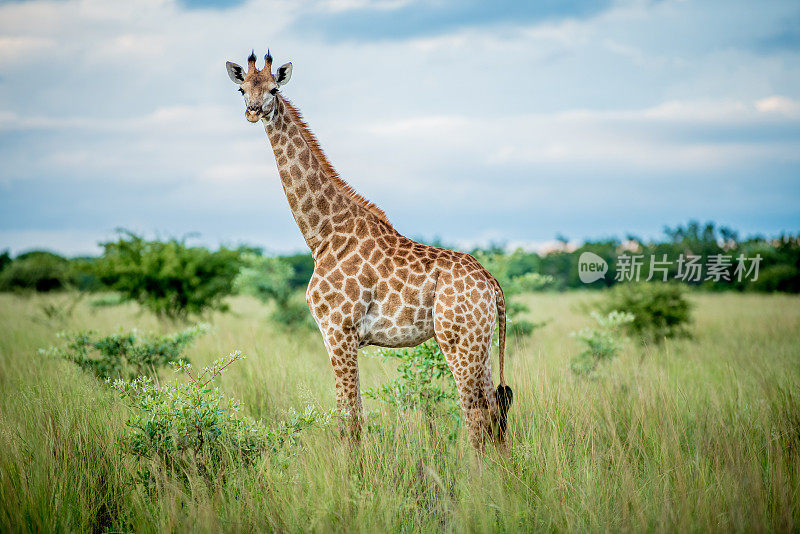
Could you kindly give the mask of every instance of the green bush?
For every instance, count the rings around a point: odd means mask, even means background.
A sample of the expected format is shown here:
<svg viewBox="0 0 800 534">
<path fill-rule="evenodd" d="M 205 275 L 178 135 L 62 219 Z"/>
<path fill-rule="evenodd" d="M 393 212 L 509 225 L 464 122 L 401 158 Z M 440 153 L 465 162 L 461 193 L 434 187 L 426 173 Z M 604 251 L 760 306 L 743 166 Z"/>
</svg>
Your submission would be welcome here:
<svg viewBox="0 0 800 534">
<path fill-rule="evenodd" d="M 603 300 L 598 306 L 599 312 L 607 314 L 616 311 L 626 312 L 634 315 L 634 320 L 626 326 L 628 332 L 642 341 L 660 343 L 665 338 L 688 335 L 688 326 L 691 322 L 690 304 L 685 297 L 684 289 L 678 283 L 638 283 L 618 284 L 606 292 Z"/>
<path fill-rule="evenodd" d="M 271 427 L 242 414 L 242 403 L 226 396 L 213 382 L 232 364 L 244 358 L 238 351 L 221 358 L 195 376 L 189 363 L 183 362 L 174 365 L 176 372 L 182 372 L 190 379 L 186 382 L 173 381 L 157 386 L 150 377 L 140 377 L 129 381 L 118 379 L 112 385 L 126 401 L 132 412 L 127 423 L 128 431 L 122 441 L 123 448 L 139 463 L 181 476 L 194 472 L 211 481 L 223 472 L 251 464 L 264 452 L 286 452 L 289 446 L 297 445 L 299 433 L 309 427 L 330 425 L 333 419 L 333 411 L 320 413 L 311 405 L 303 413 L 291 413 L 289 419 Z M 149 480 L 150 471 L 143 469 L 138 472 L 145 482 Z"/>
<path fill-rule="evenodd" d="M 199 324 L 184 331 L 164 336 L 144 336 L 135 330 L 128 333 L 121 333 L 103 337 L 92 337 L 92 332 L 60 333 L 59 337 L 66 340 L 66 347 L 52 347 L 46 352 L 55 356 L 63 358 L 76 364 L 83 370 L 92 374 L 101 379 L 135 378 L 142 375 L 157 376 L 158 371 L 167 365 L 183 360 L 182 352 L 200 335 L 208 331 L 207 325 Z"/>
<path fill-rule="evenodd" d="M 272 302 L 275 307 L 271 314 L 271 319 L 279 324 L 290 327 L 306 327 L 313 328 L 315 325 L 303 295 L 294 288 L 292 281 L 295 271 L 290 263 L 279 257 L 267 257 L 254 254 L 246 254 L 241 257 L 242 265 L 241 271 L 235 281 L 235 287 L 239 292 L 252 295 L 265 303 Z"/>
<path fill-rule="evenodd" d="M 376 355 L 386 361 L 397 361 L 398 377 L 386 384 L 381 385 L 378 389 L 367 388 L 362 392 L 364 397 L 375 399 L 402 409 L 418 409 L 429 415 L 445 412 L 456 418 L 460 417 L 457 392 L 454 379 L 443 354 L 434 340 L 431 339 L 415 347 L 400 349 L 380 349 Z"/>
<path fill-rule="evenodd" d="M 19 256 L 6 265 L 0 274 L 0 291 L 29 290 L 41 292 L 46 292 L 63 289 L 74 285 L 75 279 L 68 260 L 61 256 L 45 251 L 33 251 Z"/>
<path fill-rule="evenodd" d="M 586 345 L 585 349 L 577 356 L 571 360 L 570 366 L 573 372 L 582 375 L 589 375 L 593 373 L 601 362 L 608 361 L 614 358 L 622 347 L 625 339 L 619 336 L 619 330 L 626 325 L 632 324 L 635 320 L 634 315 L 625 312 L 613 311 L 606 316 L 602 316 L 592 311 L 592 316 L 598 324 L 599 328 L 591 328 L 587 327 L 577 332 L 572 332 L 571 335 Z"/>
<path fill-rule="evenodd" d="M 147 241 L 131 232 L 123 231 L 123 235 L 115 242 L 104 243 L 105 253 L 97 262 L 97 272 L 102 282 L 123 295 L 126 299 L 135 301 L 159 315 L 174 318 L 184 318 L 191 314 L 200 314 L 208 310 L 227 310 L 222 300 L 233 292 L 233 281 L 239 270 L 239 252 L 223 248 L 213 252 L 203 247 L 189 247 L 184 242 L 173 239 L 166 241 Z"/>
</svg>

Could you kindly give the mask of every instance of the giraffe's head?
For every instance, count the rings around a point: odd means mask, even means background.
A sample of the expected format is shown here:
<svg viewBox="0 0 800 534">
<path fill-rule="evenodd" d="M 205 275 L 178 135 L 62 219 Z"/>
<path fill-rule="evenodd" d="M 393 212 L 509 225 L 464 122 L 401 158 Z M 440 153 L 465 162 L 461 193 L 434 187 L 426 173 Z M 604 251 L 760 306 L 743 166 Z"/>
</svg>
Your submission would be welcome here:
<svg viewBox="0 0 800 534">
<path fill-rule="evenodd" d="M 263 69 L 259 71 L 256 67 L 256 57 L 254 52 L 249 55 L 247 73 L 240 65 L 230 62 L 226 63 L 228 74 L 232 81 L 238 85 L 246 104 L 246 117 L 248 121 L 255 123 L 262 119 L 270 119 L 273 111 L 275 98 L 280 87 L 289 81 L 292 71 L 292 63 L 287 63 L 277 69 L 274 76 L 271 71 L 272 57 L 268 51 L 265 57 L 265 64 Z"/>
</svg>

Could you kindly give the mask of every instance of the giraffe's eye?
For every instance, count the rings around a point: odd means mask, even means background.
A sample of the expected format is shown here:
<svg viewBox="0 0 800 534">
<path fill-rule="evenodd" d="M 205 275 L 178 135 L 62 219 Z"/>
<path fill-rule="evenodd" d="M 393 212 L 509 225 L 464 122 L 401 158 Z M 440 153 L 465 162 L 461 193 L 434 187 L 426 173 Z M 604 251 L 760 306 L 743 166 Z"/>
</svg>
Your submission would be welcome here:
<svg viewBox="0 0 800 534">
<path fill-rule="evenodd" d="M 239 86 L 238 90 L 240 93 L 244 95 L 245 93 L 245 91 L 240 87 Z"/>
</svg>

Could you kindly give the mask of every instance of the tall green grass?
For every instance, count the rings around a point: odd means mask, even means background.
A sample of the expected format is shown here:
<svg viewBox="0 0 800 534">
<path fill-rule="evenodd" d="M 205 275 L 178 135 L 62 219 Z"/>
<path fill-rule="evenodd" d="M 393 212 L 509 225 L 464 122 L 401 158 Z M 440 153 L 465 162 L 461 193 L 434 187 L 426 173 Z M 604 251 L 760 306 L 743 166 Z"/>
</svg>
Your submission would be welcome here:
<svg viewBox="0 0 800 534">
<path fill-rule="evenodd" d="M 370 425 L 356 454 L 340 441 L 336 429 L 314 430 L 303 436 L 303 450 L 288 460 L 268 457 L 211 485 L 193 479 L 189 484 L 165 478 L 153 494 L 132 483 L 136 468 L 117 446 L 126 418 L 124 406 L 108 388 L 67 362 L 38 354 L 36 349 L 54 344 L 58 330 L 91 328 L 106 334 L 120 325 L 165 333 L 176 329 L 131 305 L 97 309 L 83 301 L 69 319 L 48 319 L 41 309 L 54 297 L 0 295 L 0 531 L 287 531 L 291 532 L 462 531 L 797 531 L 800 526 L 800 301 L 797 297 L 729 294 L 694 295 L 694 339 L 669 340 L 659 347 L 628 346 L 593 379 L 576 378 L 569 370 L 569 359 L 581 349 L 567 334 L 591 322 L 580 310 L 592 293 L 527 295 L 532 321 L 550 320 L 530 338 L 511 343 L 506 375 L 516 394 L 511 414 L 511 458 L 489 451 L 480 459 L 470 449 L 463 431 L 456 442 L 447 441 L 449 420 L 430 422 L 417 415 L 394 412 L 372 401 L 364 402 Z M 222 389 L 245 402 L 247 413 L 270 423 L 307 404 L 334 407 L 333 375 L 318 334 L 275 329 L 268 321 L 269 310 L 250 298 L 233 299 L 231 313 L 210 317 L 215 329 L 197 342 L 188 354 L 199 365 L 238 348 L 250 356 L 222 378 Z M 361 386 L 376 386 L 393 376 L 392 364 L 361 357 Z"/>
</svg>

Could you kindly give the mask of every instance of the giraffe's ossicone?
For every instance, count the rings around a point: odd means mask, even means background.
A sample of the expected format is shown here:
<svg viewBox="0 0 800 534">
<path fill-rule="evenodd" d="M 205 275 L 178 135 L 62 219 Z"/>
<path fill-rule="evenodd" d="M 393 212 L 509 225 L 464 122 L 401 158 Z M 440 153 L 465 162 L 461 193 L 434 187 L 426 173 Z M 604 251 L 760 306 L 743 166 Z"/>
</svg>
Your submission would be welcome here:
<svg viewBox="0 0 800 534">
<path fill-rule="evenodd" d="M 316 265 L 305 296 L 321 332 L 334 370 L 338 409 L 350 414 L 342 430 L 358 439 L 363 419 L 357 361 L 358 349 L 371 344 L 386 347 L 414 346 L 434 336 L 446 358 L 456 383 L 471 443 L 480 449 L 490 434 L 504 442 L 512 394 L 504 379 L 506 320 L 504 294 L 496 279 L 470 255 L 414 242 L 397 232 L 380 209 L 356 193 L 336 173 L 298 111 L 278 90 L 289 81 L 293 69 L 290 62 L 271 72 L 272 56 L 267 53 L 263 70 L 256 69 L 256 55 L 250 54 L 247 71 L 228 61 L 227 72 L 245 98 L 247 121 L 263 122 L 275 156 L 285 194 L 294 217 L 312 253 Z M 491 344 L 495 321 L 499 319 L 499 387 L 494 390 L 491 374 Z"/>
</svg>

